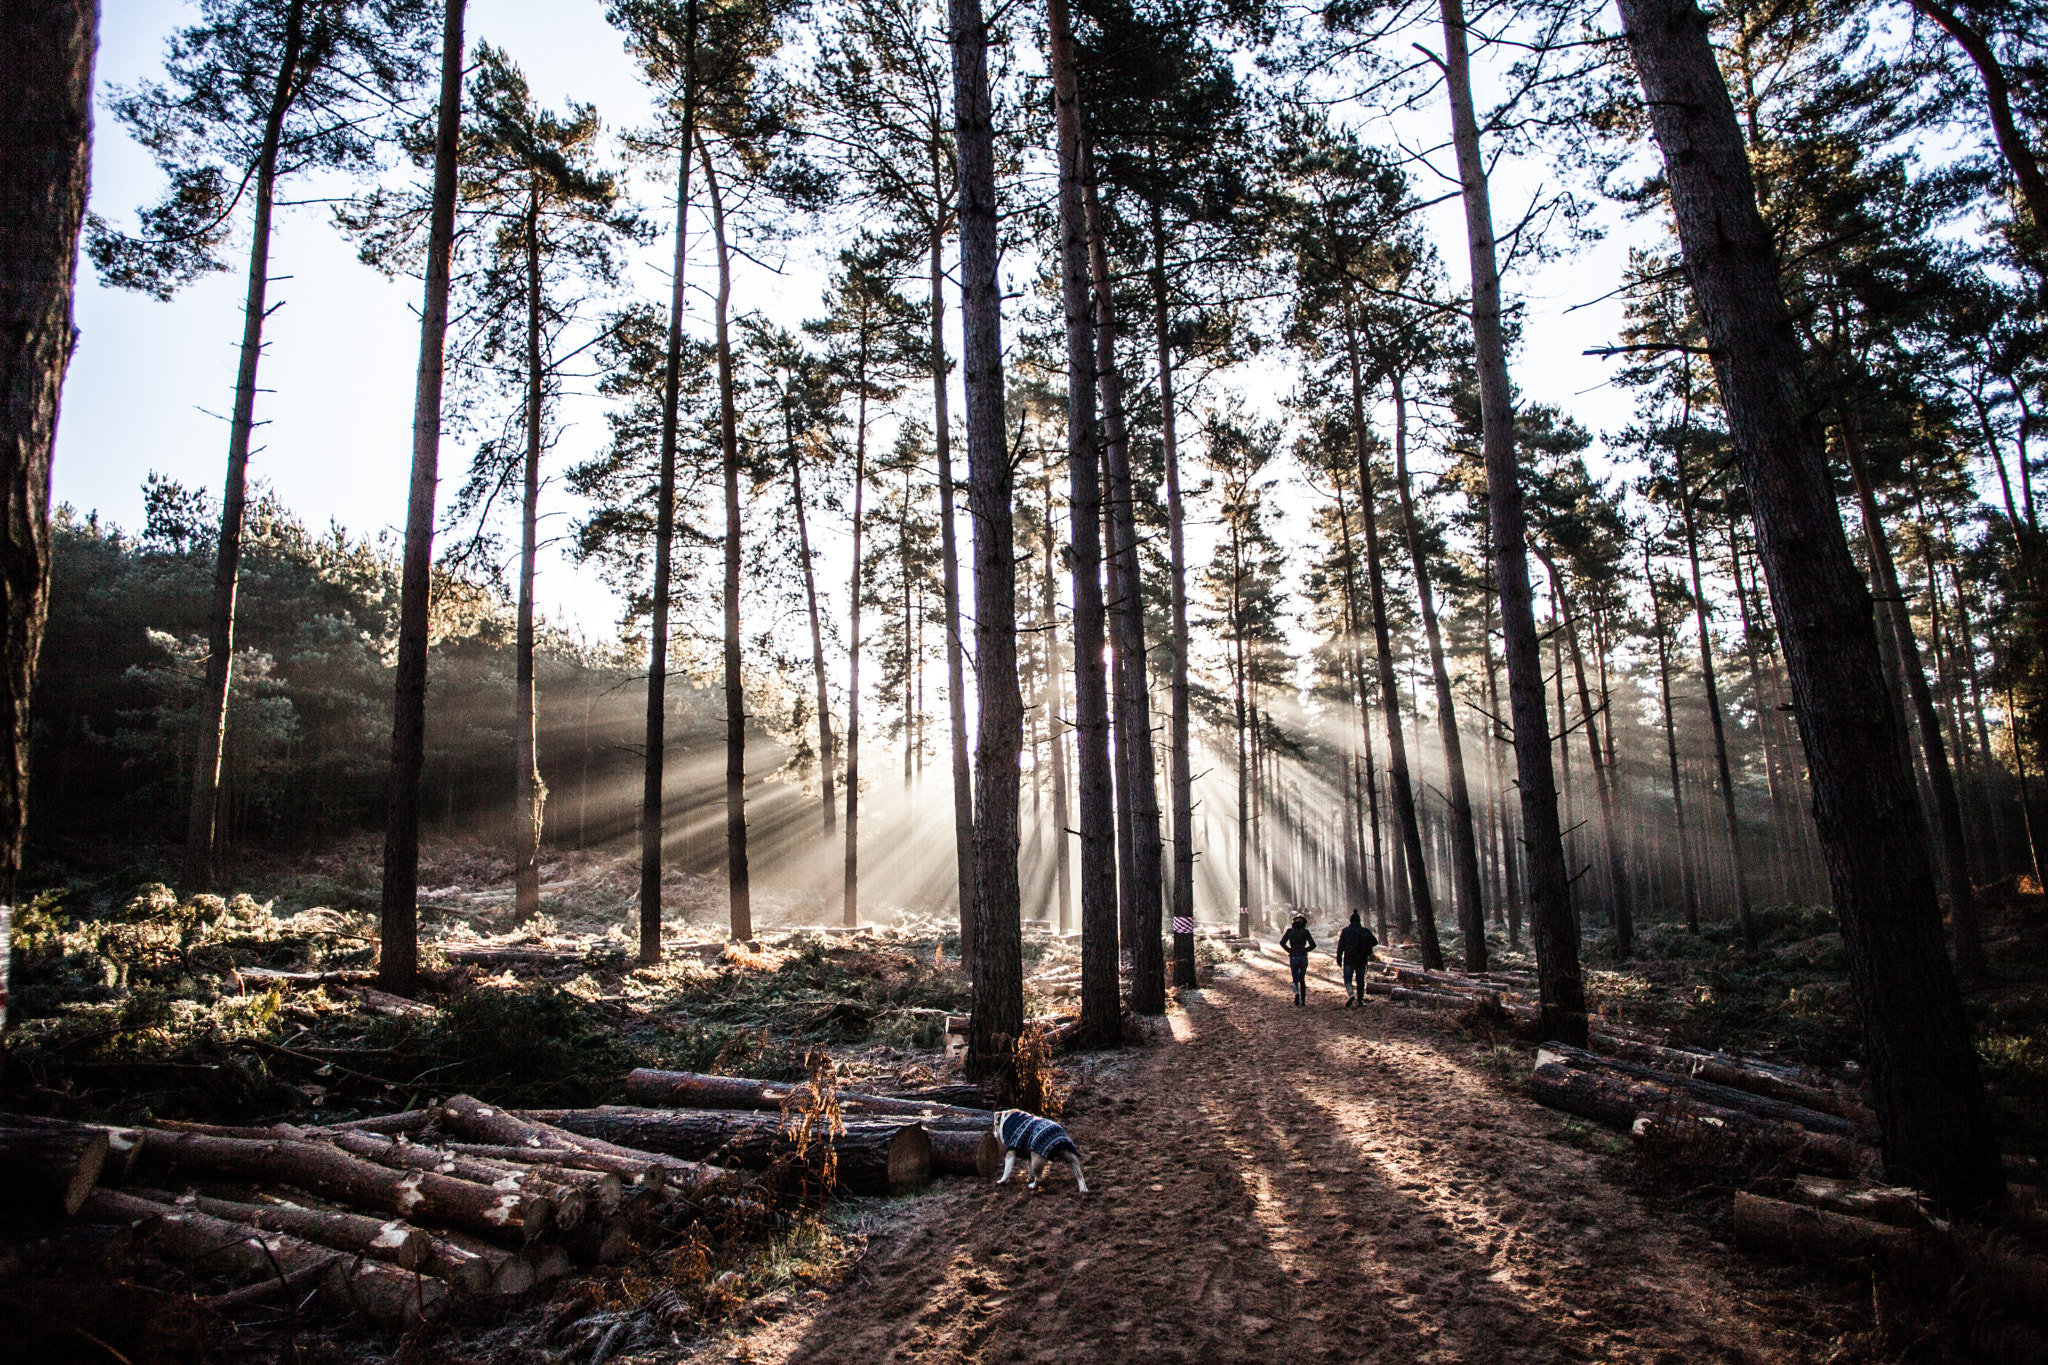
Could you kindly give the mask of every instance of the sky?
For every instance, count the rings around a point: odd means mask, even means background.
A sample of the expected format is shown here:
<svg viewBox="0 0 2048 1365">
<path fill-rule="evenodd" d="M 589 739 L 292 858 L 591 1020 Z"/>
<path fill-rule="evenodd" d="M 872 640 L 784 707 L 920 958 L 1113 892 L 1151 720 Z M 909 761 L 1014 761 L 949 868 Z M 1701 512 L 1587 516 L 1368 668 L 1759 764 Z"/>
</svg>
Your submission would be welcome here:
<svg viewBox="0 0 2048 1365">
<path fill-rule="evenodd" d="M 388 280 L 358 262 L 321 205 L 282 210 L 273 251 L 272 315 L 260 377 L 257 446 L 249 471 L 312 526 L 338 523 L 356 536 L 400 535 L 408 478 L 419 286 L 411 279 Z M 169 303 L 103 286 L 82 262 L 76 308 L 80 339 L 64 393 L 53 476 L 54 499 L 138 529 L 144 478 L 151 470 L 218 495 L 223 473 L 244 279 L 240 263 L 188 287 Z M 1614 363 L 1580 354 L 1617 336 L 1621 305 L 1615 299 L 1570 311 L 1613 290 L 1639 226 L 1626 226 L 1599 244 L 1510 280 L 1510 296 L 1524 305 L 1524 344 L 1514 366 L 1517 383 L 1529 397 L 1559 404 L 1595 431 L 1617 429 L 1630 418 L 1627 395 L 1605 385 Z M 467 39 L 504 47 L 525 70 L 536 98 L 557 108 L 572 99 L 594 103 L 610 128 L 629 127 L 647 116 L 647 97 L 598 0 L 470 0 Z M 106 109 L 105 91 L 154 76 L 169 33 L 196 16 L 197 6 L 161 0 L 105 0 L 98 76 L 102 92 L 93 165 L 92 210 L 123 226 L 160 191 L 162 177 Z M 595 638 L 611 634 L 619 603 L 597 578 L 561 553 L 577 506 L 565 491 L 551 487 L 544 496 L 543 535 L 557 539 L 542 555 L 537 601 L 552 622 Z M 797 260 L 781 276 L 743 265 L 736 281 L 735 311 L 757 309 L 788 326 L 815 312 L 824 272 L 817 260 Z M 567 399 L 553 467 L 560 470 L 593 452 L 605 440 L 602 406 L 586 393 Z M 1508 162 L 1495 175 L 1496 217 L 1505 224 L 1551 182 L 1546 166 Z M 1454 199 L 1431 210 L 1430 225 L 1453 283 L 1462 289 L 1466 275 L 1461 208 Z M 1286 371 L 1264 366 L 1238 376 L 1255 407 L 1275 410 Z M 665 297 L 664 242 L 656 242 L 634 271 L 633 287 L 644 297 Z M 443 501 L 462 477 L 470 447 L 460 439 L 444 441 L 441 461 Z M 1412 141 L 1430 135 L 1426 121 L 1441 105 L 1401 131 Z M 663 221 L 657 186 L 642 197 Z"/>
</svg>

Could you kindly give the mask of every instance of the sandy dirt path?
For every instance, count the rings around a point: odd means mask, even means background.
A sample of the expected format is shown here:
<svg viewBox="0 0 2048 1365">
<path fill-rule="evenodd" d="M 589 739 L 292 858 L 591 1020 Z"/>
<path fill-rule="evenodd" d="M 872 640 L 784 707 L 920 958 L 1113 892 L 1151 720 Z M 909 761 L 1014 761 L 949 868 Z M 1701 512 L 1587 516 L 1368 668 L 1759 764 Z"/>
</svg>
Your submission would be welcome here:
<svg viewBox="0 0 2048 1365">
<path fill-rule="evenodd" d="M 1444 1021 L 1374 1000 L 1349 1011 L 1322 958 L 1307 1008 L 1292 1007 L 1283 964 L 1258 961 L 1169 1016 L 1175 1042 L 1150 1049 L 1124 1083 L 1106 1085 L 1069 1117 L 1096 1193 L 1082 1198 L 1062 1172 L 1043 1191 L 948 1181 L 914 1203 L 831 1300 L 750 1337 L 727 1358 L 782 1362 L 1186 1361 L 1599 1362 L 1797 1361 L 1824 1357 L 1827 1344 L 1783 1308 L 1764 1308 L 1755 1270 L 1722 1246 L 1652 1210 L 1600 1172 L 1601 1159 L 1557 1140 L 1559 1117 L 1506 1090 L 1475 1063 L 1473 1044 Z"/>
</svg>

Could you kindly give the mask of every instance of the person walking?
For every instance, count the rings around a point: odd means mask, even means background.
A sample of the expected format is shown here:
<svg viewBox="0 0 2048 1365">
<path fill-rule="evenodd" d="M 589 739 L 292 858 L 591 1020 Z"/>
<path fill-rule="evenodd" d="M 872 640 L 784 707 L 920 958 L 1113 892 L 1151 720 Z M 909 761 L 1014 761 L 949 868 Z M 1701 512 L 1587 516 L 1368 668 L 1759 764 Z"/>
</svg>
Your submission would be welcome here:
<svg viewBox="0 0 2048 1365">
<path fill-rule="evenodd" d="M 1297 1007 L 1305 1005 L 1308 954 L 1317 946 L 1309 931 L 1307 917 L 1302 914 L 1296 914 L 1289 929 L 1280 937 L 1279 944 L 1288 954 L 1294 992 L 1294 1002 Z"/>
<path fill-rule="evenodd" d="M 1363 1005 L 1366 991 L 1367 969 L 1378 940 L 1361 922 L 1360 912 L 1353 910 L 1349 923 L 1340 933 L 1336 949 L 1336 960 L 1342 970 L 1347 997 L 1346 1008 Z"/>
</svg>

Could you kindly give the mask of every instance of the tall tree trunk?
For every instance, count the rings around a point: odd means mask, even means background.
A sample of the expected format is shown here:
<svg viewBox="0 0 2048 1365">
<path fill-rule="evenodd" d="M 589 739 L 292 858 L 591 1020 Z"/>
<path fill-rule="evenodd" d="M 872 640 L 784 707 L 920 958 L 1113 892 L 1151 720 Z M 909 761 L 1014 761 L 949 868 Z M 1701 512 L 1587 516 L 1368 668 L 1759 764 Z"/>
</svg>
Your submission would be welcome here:
<svg viewBox="0 0 2048 1365">
<path fill-rule="evenodd" d="M 965 705 L 964 659 L 960 631 L 958 561 L 950 438 L 948 363 L 944 331 L 945 306 L 942 232 L 935 224 L 929 254 L 934 425 L 939 487 L 952 790 L 957 884 L 960 901 L 960 938 L 965 966 L 971 971 L 974 940 L 972 878 L 973 795 Z M 932 128 L 929 142 L 935 205 L 945 201 L 939 128 Z"/>
<path fill-rule="evenodd" d="M 441 75 L 413 428 L 413 450 L 400 589 L 391 753 L 380 912 L 379 988 L 406 997 L 416 990 L 418 857 L 432 574 L 432 546 L 457 180 L 464 59 L 463 26 L 465 0 L 445 0 Z"/>
<path fill-rule="evenodd" d="M 1127 977 L 1135 972 L 1134 954 L 1137 938 L 1137 894 L 1132 749 L 1130 738 L 1135 724 L 1130 708 L 1131 696 L 1124 682 L 1126 651 L 1123 639 L 1125 600 L 1122 559 L 1119 552 L 1112 483 L 1108 475 L 1106 423 L 1098 421 L 1096 449 L 1099 459 L 1099 479 L 1105 492 L 1103 577 L 1108 648 L 1107 681 L 1113 727 L 1112 764 L 1117 885 L 1119 967 Z"/>
<path fill-rule="evenodd" d="M 1549 731 L 1526 555 L 1526 524 L 1514 445 L 1513 399 L 1501 322 L 1501 292 L 1487 178 L 1471 90 L 1469 56 L 1462 0 L 1440 0 L 1454 141 L 1462 186 L 1470 257 L 1475 358 L 1481 394 L 1482 434 L 1497 590 L 1500 599 L 1527 864 L 1532 939 L 1537 953 L 1543 1036 L 1583 1046 L 1586 1036 L 1586 1005 L 1579 961 L 1579 931 L 1572 910 L 1548 746 Z"/>
<path fill-rule="evenodd" d="M 1095 355 L 1081 167 L 1080 115 L 1066 0 L 1049 0 L 1050 40 L 1060 158 L 1059 213 L 1061 275 L 1068 362 L 1067 460 L 1070 486 L 1079 827 L 1081 841 L 1082 1033 L 1089 1046 L 1112 1047 L 1121 1040 L 1118 936 L 1119 920 L 1112 768 L 1109 741 L 1109 700 L 1105 661 L 1106 627 L 1102 580 L 1102 497 L 1095 416 Z"/>
<path fill-rule="evenodd" d="M 1957 970 L 1965 981 L 1982 980 L 1987 970 L 1969 871 L 1968 851 L 1955 780 L 1936 711 L 1867 468 L 1853 423 L 1845 419 L 1838 426 L 1859 500 L 1867 540 L 1885 600 L 1883 606 L 1890 623 L 1918 725 L 1936 810 L 1935 826 L 1942 844 L 1942 867 L 1948 895 Z"/>
<path fill-rule="evenodd" d="M 0 4 L 0 26 L 9 36 L 0 63 L 0 285 L 0 400 L 5 432 L 0 435 L 0 628 L 4 628 L 5 687 L 0 693 L 0 725 L 7 737 L 0 780 L 0 907 L 14 901 L 27 821 L 32 702 L 47 611 L 50 568 L 49 476 L 63 382 L 76 337 L 72 313 L 78 241 L 89 187 L 92 137 L 92 85 L 99 11 L 94 0 L 6 2 Z M 0 1027 L 5 1025 L 11 936 L 0 922 Z"/>
<path fill-rule="evenodd" d="M 1425 967 L 1441 971 L 1445 965 L 1438 939 L 1433 904 L 1399 708 L 1399 700 L 1386 607 L 1383 572 L 1363 400 L 1363 378 L 1350 298 L 1345 301 L 1345 328 L 1350 381 L 1350 409 L 1362 520 L 1366 541 L 1367 584 L 1376 648 L 1381 699 L 1389 746 L 1389 771 L 1395 810 L 1400 822 L 1414 915 Z"/>
<path fill-rule="evenodd" d="M 858 830 L 860 799 L 859 748 L 860 660 L 863 643 L 861 635 L 864 510 L 866 467 L 868 333 L 864 322 L 858 348 L 856 381 L 858 385 L 852 543 L 852 563 L 850 576 L 849 713 L 846 740 L 845 841 L 843 863 L 842 922 L 847 928 L 858 925 Z M 963 957 L 970 950 L 963 940 Z"/>
<path fill-rule="evenodd" d="M 1717 683 L 1700 563 L 1697 517 L 1687 471 L 1685 446 L 1689 444 L 1691 391 L 1688 368 L 1686 418 L 1681 427 L 1681 439 L 1672 446 L 1679 505 L 1686 538 L 1703 688 L 1714 746 L 1718 788 L 1731 862 L 1730 866 L 1746 960 L 1754 963 L 1758 957 L 1758 934 L 1753 915 L 1735 801 L 1724 720 Z"/>
<path fill-rule="evenodd" d="M 1414 506 L 1406 457 L 1406 414 L 1405 375 L 1394 374 L 1396 484 L 1437 699 L 1448 787 L 1449 826 L 1459 922 L 1464 939 L 1465 970 L 1471 974 L 1488 970 L 1483 899 L 1476 838 L 1462 745 L 1429 574 Z"/>
<path fill-rule="evenodd" d="M 725 804 L 730 933 L 734 940 L 748 940 L 753 936 L 745 802 L 746 719 L 741 666 L 740 588 L 742 559 L 742 518 L 736 400 L 729 326 L 731 287 L 730 251 L 719 184 L 708 148 L 700 133 L 698 147 L 711 209 L 718 278 L 714 317 L 720 400 L 720 426 L 725 513 L 723 605 L 723 664 L 726 719 Z"/>
<path fill-rule="evenodd" d="M 1816 814 L 1865 1033 L 1866 1055 L 1889 1174 L 1924 1185 L 1950 1208 L 1969 1212 L 2004 1199 L 2004 1178 L 1970 1031 L 1944 944 L 1933 872 L 1909 773 L 1900 761 L 1895 737 L 1903 727 L 1883 686 L 1869 599 L 1849 553 L 1820 438 L 1799 401 L 1800 354 L 1779 286 L 1773 238 L 1762 220 L 1738 128 L 1707 33 L 1707 19 L 1690 0 L 1621 0 L 1621 14 L 1668 175 L 1673 212 L 1755 517 L 1759 555 L 1770 584 L 1809 759 Z"/>
<path fill-rule="evenodd" d="M 686 306 L 687 225 L 697 93 L 695 71 L 699 0 L 685 0 L 683 117 L 679 143 L 675 233 L 665 353 L 648 665 L 640 836 L 639 959 L 643 966 L 658 963 L 661 957 L 661 885 L 663 858 L 666 727 L 666 684 L 668 659 L 683 336 L 682 316 Z"/>
<path fill-rule="evenodd" d="M 514 758 L 516 790 L 514 867 L 516 912 L 521 921 L 539 913 L 539 861 L 547 789 L 537 768 L 537 719 L 535 701 L 535 642 L 534 597 L 537 550 L 537 509 L 543 434 L 545 383 L 540 332 L 543 310 L 539 236 L 540 226 L 539 191 L 530 191 L 525 230 L 526 296 L 526 360 L 525 447 L 522 469 L 521 536 L 516 608 Z"/>
<path fill-rule="evenodd" d="M 799 459 L 792 433 L 786 431 L 788 451 L 787 455 L 803 572 L 809 628 L 813 650 L 813 664 L 821 764 L 822 827 L 825 835 L 830 836 L 835 831 L 835 802 L 834 779 L 836 759 L 822 646 L 822 630 L 810 543 Z"/>
<path fill-rule="evenodd" d="M 1191 756 L 1191 726 L 1184 511 L 1178 461 L 1176 393 L 1170 334 L 1163 215 L 1156 200 L 1151 207 L 1153 259 L 1150 275 L 1159 388 L 1161 437 L 1167 504 L 1170 569 L 1171 650 L 1169 799 L 1173 847 L 1171 912 L 1174 950 L 1173 985 L 1184 988 L 1196 985 L 1193 884 L 1194 874 Z"/>
<path fill-rule="evenodd" d="M 1499 849 L 1509 943 L 1518 948 L 1522 926 L 1519 855 L 1508 801 L 1505 797 L 1504 764 L 1499 753 L 1504 739 L 1496 660 L 1493 650 L 1494 620 L 1498 602 L 1497 594 L 1487 594 L 1484 615 L 1482 645 L 1485 662 L 1489 716 L 1488 739 L 1489 777 L 1498 830 L 1497 845 Z M 1491 522 L 1481 530 L 1488 577 L 1493 579 Z"/>
<path fill-rule="evenodd" d="M 1022 704 L 1016 669 L 1012 478 L 1005 436 L 997 217 L 992 114 L 986 67 L 986 30 L 979 0 L 950 0 L 960 211 L 964 383 L 967 413 L 969 511 L 973 525 L 978 713 L 973 851 L 974 993 L 966 1072 L 1006 1091 L 1014 1079 L 1011 1050 L 1023 1027 L 1018 810 Z"/>
<path fill-rule="evenodd" d="M 1236 742 L 1236 780 L 1238 875 L 1238 904 L 1241 933 L 1246 931 L 1246 920 L 1251 909 L 1249 815 L 1251 775 L 1248 749 L 1249 741 L 1247 703 L 1248 681 L 1242 589 L 1244 577 L 1240 528 L 1233 516 L 1230 522 L 1232 572 L 1230 622 L 1236 666 L 1232 669 L 1234 690 L 1234 730 Z"/>
<path fill-rule="evenodd" d="M 1657 592 L 1648 537 L 1644 542 L 1645 580 L 1651 597 L 1665 735 L 1671 782 L 1687 932 L 1699 933 L 1699 898 L 1693 862 L 1690 855 L 1685 814 L 1683 783 L 1680 774 L 1671 689 L 1668 639 L 1662 613 L 1662 600 Z"/>
<path fill-rule="evenodd" d="M 1616 936 L 1617 956 L 1624 960 L 1632 955 L 1633 914 L 1616 826 L 1614 783 L 1600 745 L 1597 716 L 1590 693 L 1577 620 L 1557 566 L 1545 550 L 1534 551 L 1547 570 L 1564 625 L 1562 634 L 1571 657 L 1602 820 L 1602 835 L 1611 901 L 1610 921 Z M 1563 675 L 1560 669 L 1558 685 L 1563 686 Z"/>
<path fill-rule="evenodd" d="M 255 170 L 254 210 L 244 306 L 244 316 L 209 619 L 209 647 L 206 677 L 196 735 L 196 749 L 182 877 L 189 890 L 210 890 L 213 882 L 218 796 L 222 773 L 246 493 L 247 466 L 253 434 L 258 367 L 262 352 L 277 167 L 284 121 L 299 90 L 299 67 L 303 55 L 305 0 L 289 0 L 285 16 L 285 34 Z"/>
<path fill-rule="evenodd" d="M 1109 480 L 1111 540 L 1119 571 L 1120 608 L 1116 615 L 1118 633 L 1114 653 L 1130 728 L 1117 739 L 1120 753 L 1126 750 L 1131 800 L 1134 930 L 1131 1006 L 1139 1014 L 1160 1014 L 1165 1009 L 1165 967 L 1160 924 L 1163 868 L 1155 753 L 1151 727 L 1148 655 L 1144 631 L 1144 604 L 1135 515 L 1135 495 L 1126 436 L 1121 379 L 1115 356 L 1116 328 L 1113 289 L 1106 244 L 1106 230 L 1092 176 L 1084 176 L 1084 197 L 1096 314 L 1096 366 L 1103 423 L 1102 447 Z"/>
<path fill-rule="evenodd" d="M 1071 905 L 1071 874 L 1068 840 L 1068 789 L 1063 725 L 1064 705 L 1059 644 L 1054 546 L 1055 536 L 1051 494 L 1048 486 L 1044 532 L 1043 599 L 1048 702 L 1047 725 L 1052 791 L 1057 909 L 1055 920 L 1056 931 L 1063 935 L 1070 933 Z"/>
</svg>

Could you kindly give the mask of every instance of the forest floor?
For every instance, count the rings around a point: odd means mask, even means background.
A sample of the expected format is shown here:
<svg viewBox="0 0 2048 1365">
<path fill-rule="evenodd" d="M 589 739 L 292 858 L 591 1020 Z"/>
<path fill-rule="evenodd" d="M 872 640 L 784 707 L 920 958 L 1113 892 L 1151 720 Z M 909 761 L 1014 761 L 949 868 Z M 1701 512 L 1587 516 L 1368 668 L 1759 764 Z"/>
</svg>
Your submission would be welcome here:
<svg viewBox="0 0 2048 1365">
<path fill-rule="evenodd" d="M 1660 1195 L 1618 1143 L 1517 1094 L 1527 1064 L 1520 1049 L 1474 1042 L 1446 1018 L 1373 1000 L 1349 1011 L 1323 959 L 1306 1008 L 1292 1007 L 1284 965 L 1254 957 L 1171 1011 L 1171 1044 L 1145 1050 L 1114 1086 L 1089 1087 L 1067 1115 L 1095 1193 L 1082 1197 L 1062 1171 L 1040 1191 L 949 1181 L 871 1224 L 868 1253 L 834 1297 L 746 1336 L 705 1344 L 695 1358 L 797 1364 L 1026 1361 L 1794 1361 L 1842 1359 L 1845 1340 L 1868 1328 L 1869 1289 L 1743 1258 Z"/>
</svg>

